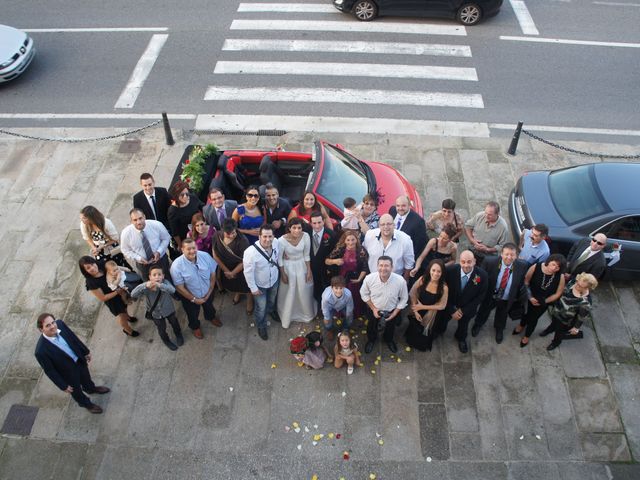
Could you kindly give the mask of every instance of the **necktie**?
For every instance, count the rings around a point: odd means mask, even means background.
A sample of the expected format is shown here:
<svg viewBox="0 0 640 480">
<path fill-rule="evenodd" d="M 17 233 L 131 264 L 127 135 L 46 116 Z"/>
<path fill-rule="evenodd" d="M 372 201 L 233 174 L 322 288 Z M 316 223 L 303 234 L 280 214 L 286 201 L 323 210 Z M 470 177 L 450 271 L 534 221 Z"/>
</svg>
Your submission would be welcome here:
<svg viewBox="0 0 640 480">
<path fill-rule="evenodd" d="M 590 248 L 587 248 L 580 256 L 575 262 L 572 266 L 571 271 L 574 272 L 578 265 L 585 261 L 588 257 L 590 252 Z"/>
<path fill-rule="evenodd" d="M 152 203 L 152 212 L 153 220 L 157 220 L 157 208 L 156 204 L 155 195 L 150 196 Z"/>
<path fill-rule="evenodd" d="M 503 273 L 500 283 L 500 291 L 504 292 L 507 286 L 508 280 L 509 279 L 510 267 L 506 267 Z"/>
<path fill-rule="evenodd" d="M 397 228 L 399 230 L 401 226 L 402 222 L 402 217 L 399 217 L 397 221 L 396 229 Z"/>
<path fill-rule="evenodd" d="M 461 278 L 461 290 L 465 290 L 464 289 L 468 283 L 469 277 L 468 275 L 463 275 Z"/>
<path fill-rule="evenodd" d="M 222 225 L 226 217 L 224 210 L 224 206 L 223 208 L 218 209 L 218 218 L 220 227 L 222 227 Z"/>
<path fill-rule="evenodd" d="M 313 248 L 314 254 L 317 253 L 320 243 L 319 233 L 315 232 L 313 236 Z"/>
<path fill-rule="evenodd" d="M 143 248 L 147 257 L 146 260 L 150 260 L 153 258 L 154 254 L 149 242 L 144 232 L 145 231 L 141 231 L 141 237 Z"/>
</svg>

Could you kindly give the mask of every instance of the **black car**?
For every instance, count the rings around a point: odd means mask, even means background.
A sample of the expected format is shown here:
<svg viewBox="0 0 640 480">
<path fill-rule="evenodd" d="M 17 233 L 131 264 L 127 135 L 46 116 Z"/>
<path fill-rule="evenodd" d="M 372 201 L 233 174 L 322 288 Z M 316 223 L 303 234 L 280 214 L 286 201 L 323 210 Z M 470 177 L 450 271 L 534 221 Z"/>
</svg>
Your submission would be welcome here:
<svg viewBox="0 0 640 480">
<path fill-rule="evenodd" d="M 469 26 L 477 24 L 484 18 L 497 14 L 504 0 L 476 0 L 472 1 L 466 0 L 334 0 L 334 6 L 341 11 L 354 14 L 357 19 L 363 21 L 369 21 L 380 15 L 456 18 L 462 24 Z"/>
<path fill-rule="evenodd" d="M 604 254 L 609 258 L 609 273 L 615 278 L 640 278 L 640 163 L 599 163 L 576 166 L 552 171 L 536 171 L 525 174 L 518 181 L 510 196 L 509 205 L 510 220 L 514 238 L 518 238 L 524 228 L 530 228 L 538 222 L 548 225 L 552 250 L 566 254 L 573 243 L 579 239 L 599 233 L 605 234 L 609 240 Z"/>
</svg>

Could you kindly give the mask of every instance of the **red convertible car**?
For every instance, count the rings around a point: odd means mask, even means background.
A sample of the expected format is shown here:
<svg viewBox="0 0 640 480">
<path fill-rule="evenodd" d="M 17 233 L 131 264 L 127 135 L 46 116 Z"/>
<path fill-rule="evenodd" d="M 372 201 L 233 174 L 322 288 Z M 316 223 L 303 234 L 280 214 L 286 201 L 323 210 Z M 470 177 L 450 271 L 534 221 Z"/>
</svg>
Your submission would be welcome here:
<svg viewBox="0 0 640 480">
<path fill-rule="evenodd" d="M 311 190 L 316 194 L 320 202 L 328 208 L 332 217 L 342 219 L 343 199 L 351 196 L 359 202 L 367 192 L 377 191 L 379 195 L 379 213 L 386 213 L 395 202 L 396 197 L 403 194 L 408 195 L 414 210 L 423 217 L 422 201 L 416 190 L 402 174 L 392 167 L 383 163 L 359 160 L 339 145 L 335 145 L 322 141 L 315 141 L 312 153 L 292 152 L 281 150 L 227 150 L 222 152 L 217 162 L 216 170 L 211 180 L 210 187 L 218 186 L 224 191 L 226 196 L 237 200 L 243 199 L 243 188 L 249 185 L 261 185 L 271 183 L 277 186 L 281 196 L 289 199 L 293 205 L 299 202 L 305 190 Z"/>
</svg>

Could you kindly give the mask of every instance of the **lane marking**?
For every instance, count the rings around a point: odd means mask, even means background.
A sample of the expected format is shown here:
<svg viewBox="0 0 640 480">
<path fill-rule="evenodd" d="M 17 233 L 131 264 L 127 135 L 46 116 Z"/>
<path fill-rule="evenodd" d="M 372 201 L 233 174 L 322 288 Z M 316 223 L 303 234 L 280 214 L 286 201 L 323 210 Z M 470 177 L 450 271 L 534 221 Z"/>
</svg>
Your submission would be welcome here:
<svg viewBox="0 0 640 480">
<path fill-rule="evenodd" d="M 344 76 L 389 78 L 411 78 L 470 81 L 479 81 L 475 68 L 406 65 L 388 64 L 346 63 L 300 62 L 271 62 L 249 61 L 217 61 L 213 74 L 249 74 L 274 75 Z"/>
<path fill-rule="evenodd" d="M 316 116 L 280 116 L 258 115 L 197 115 L 195 130 L 253 131 L 258 130 L 279 129 L 302 132 L 352 133 L 395 134 L 449 136 L 478 137 L 489 137 L 489 130 L 486 123 L 422 120 L 415 120 L 379 118 L 330 117 Z"/>
<path fill-rule="evenodd" d="M 607 42 L 597 41 L 589 41 L 565 39 L 554 38 L 536 37 L 503 36 L 499 36 L 500 40 L 505 40 L 527 42 L 550 43 L 576 45 L 601 46 L 610 47 L 635 48 L 640 48 L 640 43 Z"/>
<path fill-rule="evenodd" d="M 127 84 L 123 90 L 119 98 L 113 108 L 132 108 L 134 105 L 140 92 L 158 57 L 162 48 L 168 39 L 168 34 L 154 34 L 150 40 L 148 45 L 136 65 Z"/>
<path fill-rule="evenodd" d="M 211 86 L 207 89 L 204 99 L 210 101 L 242 101 L 275 102 L 339 103 L 390 105 L 435 106 L 470 108 L 484 108 L 481 94 L 470 94 L 412 91 L 372 90 L 337 88 L 292 88 L 276 87 L 272 88 L 264 87 L 251 88 L 215 86 Z"/>
<path fill-rule="evenodd" d="M 160 113 L 138 114 L 102 113 L 0 113 L 0 119 L 30 119 L 41 120 L 64 119 L 111 119 L 118 120 L 141 119 L 146 119 L 157 120 L 161 119 Z M 194 114 L 177 114 L 167 113 L 168 119 L 183 120 L 195 119 L 198 115 Z"/>
<path fill-rule="evenodd" d="M 510 3 L 513 9 L 523 34 L 530 35 L 539 35 L 539 31 L 538 31 L 527 7 L 523 0 L 510 0 Z"/>
<path fill-rule="evenodd" d="M 640 7 L 640 4 L 631 3 L 615 2 L 594 1 L 593 4 L 599 5 L 610 6 L 619 6 Z"/>
<path fill-rule="evenodd" d="M 609 129 L 593 128 L 571 127 L 552 126 L 532 125 L 525 124 L 524 129 L 531 131 L 565 133 L 575 133 L 601 135 L 626 136 L 640 136 L 640 130 Z M 489 129 L 511 130 L 515 130 L 515 124 L 509 124 L 489 123 Z"/>
<path fill-rule="evenodd" d="M 470 46 L 460 45 L 402 43 L 354 41 L 353 42 L 335 41 L 291 40 L 259 39 L 226 39 L 222 47 L 222 51 L 275 51 L 298 52 L 327 52 L 350 53 L 381 54 L 420 55 L 467 57 L 472 57 Z"/>
<path fill-rule="evenodd" d="M 240 3 L 237 10 L 239 12 L 268 12 L 291 13 L 330 13 L 341 14 L 341 12 L 331 5 L 327 4 L 298 4 L 276 3 Z"/>
<path fill-rule="evenodd" d="M 104 28 L 57 28 L 35 29 L 21 29 L 22 31 L 32 33 L 79 33 L 96 32 L 100 33 L 105 32 L 157 32 L 168 31 L 169 27 L 106 27 Z"/>
<path fill-rule="evenodd" d="M 451 35 L 466 36 L 466 29 L 462 26 L 453 26 L 437 24 L 420 24 L 384 22 L 330 21 L 286 20 L 233 20 L 230 29 L 235 30 L 261 30 L 308 31 L 337 32 L 365 32 L 430 35 Z"/>
</svg>

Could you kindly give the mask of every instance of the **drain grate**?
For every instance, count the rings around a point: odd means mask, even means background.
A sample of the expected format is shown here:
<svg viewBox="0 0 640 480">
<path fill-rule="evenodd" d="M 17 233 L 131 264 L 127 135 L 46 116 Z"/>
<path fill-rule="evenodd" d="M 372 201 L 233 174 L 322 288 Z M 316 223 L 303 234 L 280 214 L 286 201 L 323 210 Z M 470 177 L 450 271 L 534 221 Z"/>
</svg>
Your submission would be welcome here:
<svg viewBox="0 0 640 480">
<path fill-rule="evenodd" d="M 141 149 L 141 141 L 138 139 L 131 139 L 129 140 L 125 140 L 121 142 L 119 146 L 118 153 L 138 153 Z"/>
<path fill-rule="evenodd" d="M 10 407 L 9 412 L 6 417 L 0 433 L 4 434 L 26 436 L 30 435 L 34 423 L 39 409 L 38 407 L 27 406 L 25 405 L 15 404 Z"/>
<path fill-rule="evenodd" d="M 288 133 L 287 131 L 283 130 L 277 130 L 266 130 L 244 131 L 215 130 L 194 130 L 194 133 L 198 135 L 218 135 L 241 136 L 245 135 L 266 136 L 282 136 Z"/>
</svg>

